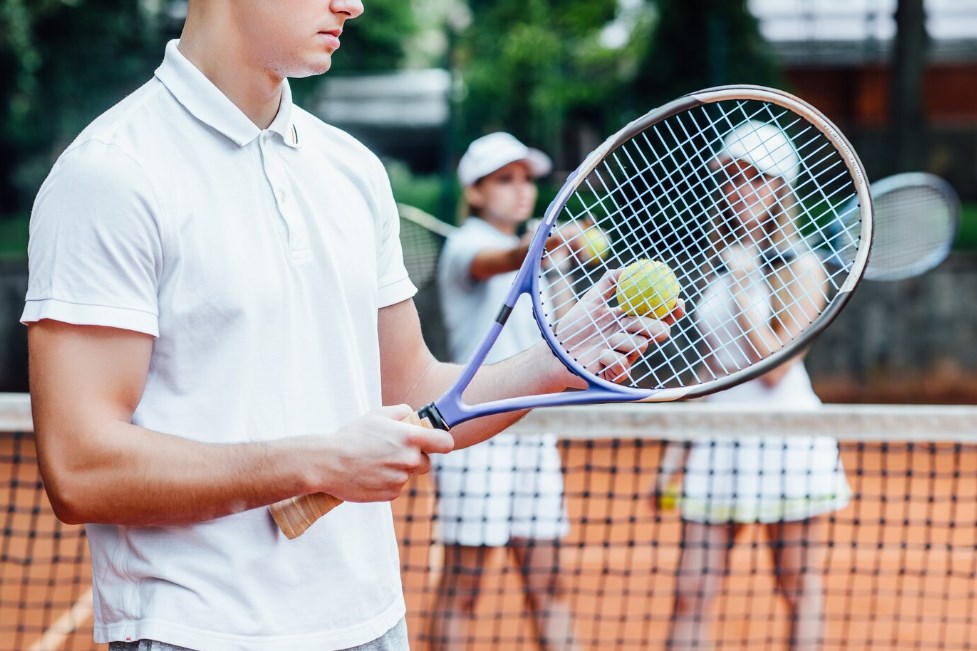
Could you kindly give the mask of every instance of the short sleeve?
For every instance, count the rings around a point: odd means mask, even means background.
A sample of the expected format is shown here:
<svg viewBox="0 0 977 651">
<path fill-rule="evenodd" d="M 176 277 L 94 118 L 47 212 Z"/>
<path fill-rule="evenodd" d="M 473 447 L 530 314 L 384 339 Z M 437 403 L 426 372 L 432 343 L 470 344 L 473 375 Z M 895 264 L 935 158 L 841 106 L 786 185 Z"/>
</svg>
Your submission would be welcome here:
<svg viewBox="0 0 977 651">
<path fill-rule="evenodd" d="M 98 325 L 132 330 L 158 336 L 158 288 L 163 262 L 163 245 L 159 221 L 160 210 L 148 176 L 138 162 L 115 145 L 99 141 L 89 141 L 72 148 L 59 159 L 37 196 L 31 218 L 28 252 L 29 276 L 25 307 L 21 320 L 24 324 L 49 319 L 80 325 Z"/>
<path fill-rule="evenodd" d="M 446 242 L 440 261 L 439 279 L 442 284 L 454 286 L 466 291 L 471 290 L 474 285 L 474 281 L 471 274 L 472 263 L 477 255 L 489 245 L 483 237 L 479 237 L 477 232 L 463 227 L 450 236 Z"/>
<path fill-rule="evenodd" d="M 400 238 L 400 229 L 399 214 L 385 170 L 380 166 L 378 173 L 378 181 L 375 186 L 377 211 L 377 274 L 379 306 L 384 307 L 398 303 L 413 297 L 417 291 L 410 279 L 403 260 L 403 253 Z"/>
</svg>

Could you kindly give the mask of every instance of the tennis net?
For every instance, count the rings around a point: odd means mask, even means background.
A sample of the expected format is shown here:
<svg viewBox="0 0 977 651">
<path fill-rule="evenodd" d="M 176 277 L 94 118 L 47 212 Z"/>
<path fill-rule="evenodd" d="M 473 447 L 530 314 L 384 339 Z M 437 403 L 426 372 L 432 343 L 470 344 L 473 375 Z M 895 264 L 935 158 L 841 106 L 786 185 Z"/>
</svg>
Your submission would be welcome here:
<svg viewBox="0 0 977 651">
<path fill-rule="evenodd" d="M 556 433 L 556 474 L 563 477 L 568 530 L 558 545 L 532 540 L 551 513 L 521 513 L 524 541 L 502 552 L 465 539 L 467 552 L 441 542 L 453 525 L 438 515 L 439 497 L 431 476 L 416 477 L 394 505 L 413 649 L 538 649 L 545 634 L 552 649 L 977 649 L 977 407 L 833 405 L 810 411 L 768 410 L 701 404 L 582 407 L 536 411 L 515 427 L 514 458 L 531 472 L 550 440 L 538 432 Z M 82 528 L 60 525 L 51 513 L 37 475 L 26 397 L 9 395 L 0 400 L 0 469 L 6 510 L 0 552 L 0 650 L 93 649 L 87 547 Z M 794 527 L 779 525 L 708 526 L 689 522 L 714 518 L 692 510 L 694 487 L 706 485 L 706 505 L 728 504 L 742 484 L 725 480 L 748 472 L 693 464 L 694 453 L 784 455 L 785 445 L 807 445 L 813 457 L 820 437 L 838 438 L 844 483 L 825 512 Z M 547 503 L 547 485 L 515 482 L 515 492 L 527 491 Z M 798 484 L 807 507 L 812 503 L 810 472 Z M 495 512 L 489 509 L 475 526 L 489 531 Z M 465 553 L 474 572 L 452 566 Z M 749 447 L 758 434 L 783 437 Z M 788 510 L 798 503 L 784 494 L 779 503 Z M 467 487 L 477 493 L 477 473 L 472 472 Z M 784 473 L 774 473 L 773 485 L 785 485 Z M 446 467 L 439 474 L 443 486 L 452 470 Z"/>
</svg>

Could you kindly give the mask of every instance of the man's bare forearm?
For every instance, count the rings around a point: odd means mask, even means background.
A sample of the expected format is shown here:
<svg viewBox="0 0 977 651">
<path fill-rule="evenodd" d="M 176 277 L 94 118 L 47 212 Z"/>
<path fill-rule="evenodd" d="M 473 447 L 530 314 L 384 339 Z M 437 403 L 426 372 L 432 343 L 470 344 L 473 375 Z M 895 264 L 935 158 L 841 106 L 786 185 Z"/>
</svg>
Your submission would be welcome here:
<svg viewBox="0 0 977 651">
<path fill-rule="evenodd" d="M 175 525 L 199 522 L 266 505 L 297 495 L 324 492 L 348 502 L 388 501 L 397 497 L 411 475 L 429 472 L 428 454 L 449 452 L 453 446 L 452 436 L 438 430 L 429 430 L 408 421 L 411 410 L 406 404 L 372 409 L 333 432 L 291 437 L 266 442 L 216 443 L 197 442 L 163 434 L 118 421 L 79 436 L 81 430 L 42 433 L 42 472 L 51 479 L 47 489 L 60 517 L 67 522 L 95 522 L 134 525 Z"/>
<path fill-rule="evenodd" d="M 133 424 L 132 417 L 141 399 L 153 344 L 152 337 L 126 330 L 70 325 L 47 320 L 31 326 L 29 333 L 32 409 L 40 464 L 49 497 L 59 517 L 70 523 L 107 523 L 133 525 L 171 525 L 198 522 L 269 504 L 287 497 L 324 491 L 346 501 L 380 501 L 394 499 L 412 473 L 425 473 L 429 465 L 425 453 L 451 450 L 451 437 L 403 421 L 412 411 L 405 405 L 375 408 L 331 431 L 280 439 L 272 442 L 251 442 L 242 434 L 229 439 L 243 442 L 213 443 L 191 440 L 206 432 L 159 433 Z"/>
<path fill-rule="evenodd" d="M 106 423 L 100 432 L 39 432 L 41 468 L 52 503 L 59 517 L 67 523 L 108 523 L 132 525 L 180 525 L 211 519 L 257 507 L 303 492 L 306 487 L 299 470 L 302 457 L 308 453 L 296 438 L 281 441 L 231 444 L 202 443 L 156 432 L 124 422 Z"/>
<path fill-rule="evenodd" d="M 291 448 L 297 441 L 277 443 L 208 444 L 156 432 L 132 424 L 132 416 L 141 399 L 153 341 L 148 335 L 109 328 L 78 326 L 44 320 L 30 327 L 29 335 L 32 408 L 40 467 L 49 496 L 58 516 L 67 522 L 117 523 L 135 525 L 188 523 L 234 513 L 300 491 L 302 480 L 297 468 L 302 452 Z"/>
</svg>

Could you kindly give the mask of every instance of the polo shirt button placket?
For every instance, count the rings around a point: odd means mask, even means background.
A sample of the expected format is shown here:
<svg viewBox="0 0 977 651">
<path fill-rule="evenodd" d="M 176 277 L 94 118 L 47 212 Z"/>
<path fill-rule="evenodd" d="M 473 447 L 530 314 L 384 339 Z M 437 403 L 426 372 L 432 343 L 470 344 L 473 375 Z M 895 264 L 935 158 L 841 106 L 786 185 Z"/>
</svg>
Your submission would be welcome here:
<svg viewBox="0 0 977 651">
<path fill-rule="evenodd" d="M 271 186 L 278 213 L 284 222 L 286 229 L 287 245 L 291 256 L 295 259 L 305 258 L 308 253 L 308 244 L 304 225 L 298 217 L 292 211 L 285 186 L 281 181 L 280 175 L 276 174 L 276 168 L 273 163 L 276 159 L 274 155 L 274 145 L 271 141 L 274 134 L 266 131 L 261 135 L 260 144 L 263 160 L 263 167 L 266 178 Z"/>
</svg>

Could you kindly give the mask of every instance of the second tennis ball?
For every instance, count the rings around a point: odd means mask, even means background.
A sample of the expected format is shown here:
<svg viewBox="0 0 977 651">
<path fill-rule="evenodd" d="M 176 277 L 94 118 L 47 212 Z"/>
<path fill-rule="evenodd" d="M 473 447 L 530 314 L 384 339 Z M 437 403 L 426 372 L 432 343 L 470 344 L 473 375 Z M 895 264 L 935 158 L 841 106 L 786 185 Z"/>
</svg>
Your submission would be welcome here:
<svg viewBox="0 0 977 651">
<path fill-rule="evenodd" d="M 673 510 L 678 506 L 679 500 L 680 486 L 676 484 L 671 483 L 664 489 L 659 497 L 659 508 L 664 511 L 669 511 Z"/>
<path fill-rule="evenodd" d="M 581 250 L 582 256 L 586 264 L 594 264 L 605 258 L 610 251 L 610 244 L 605 234 L 598 227 L 589 227 L 580 234 L 584 241 Z"/>
<path fill-rule="evenodd" d="M 675 308 L 680 290 L 678 280 L 670 268 L 663 262 L 641 259 L 625 268 L 619 277 L 616 290 L 616 297 L 618 304 L 625 313 L 637 316 L 653 315 L 657 318 L 663 318 Z"/>
</svg>

